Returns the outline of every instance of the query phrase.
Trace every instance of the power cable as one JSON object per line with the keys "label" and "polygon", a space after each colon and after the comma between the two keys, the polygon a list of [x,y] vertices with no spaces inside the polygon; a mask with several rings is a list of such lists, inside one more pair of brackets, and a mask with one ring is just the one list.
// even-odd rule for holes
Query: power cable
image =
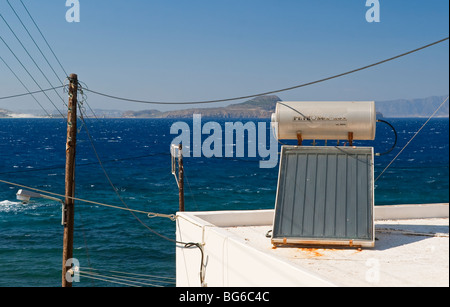
{"label": "power cable", "polygon": [[[121,202],[125,207],[129,209],[128,205],[125,202],[119,192],[117,188],[113,183],[104,167],[96,149],[94,142],[85,122],[84,119],[83,115],[81,113],[81,119],[84,125],[83,126],[87,134],[90,143],[95,155],[102,170],[107,180],[113,189],[115,193]],[[160,234],[149,227],[144,223],[135,215],[133,211],[130,210],[130,213],[134,216],[136,220],[153,233],[165,239],[170,239],[165,236],[161,234]],[[147,215],[150,217],[150,214]]]}
{"label": "power cable", "polygon": [[[46,90],[43,90],[42,88],[36,80],[31,74],[28,70],[20,60],[10,47],[6,42],[0,34],[0,39],[6,46],[16,59],[21,65],[23,69],[27,72],[31,79],[33,80],[40,90],[41,91],[29,93],[18,95],[13,95],[17,97],[22,96],[29,95],[33,93],[35,93],[42,92],[47,98],[55,108],[60,114],[64,119],[65,117],[46,93]],[[0,100],[2,99],[6,99],[4,98],[0,98]],[[52,90],[56,88],[51,88]],[[1,13],[0,15],[1,17]]]}
{"label": "power cable", "polygon": [[[173,243],[178,244],[182,244],[186,248],[190,248],[195,247],[199,249],[201,253],[200,274],[200,282],[203,286],[204,276],[203,271],[204,265],[203,266],[204,258],[204,254],[203,247],[201,243],[189,242],[184,242],[172,239],[164,235],[159,233],[148,226],[133,212],[135,210],[128,210],[138,222],[147,229],[154,234],[161,238]],[[113,189],[117,196],[124,206],[129,209],[127,205],[121,196],[118,190],[113,183],[104,167],[96,149],[95,145],[90,133],[84,120],[83,114],[81,114],[81,119],[84,125],[83,126],[87,134],[95,155],[104,174],[109,183]],[[147,216],[150,218],[159,216],[162,214],[153,214],[149,213]],[[172,215],[172,221],[176,218]]]}
{"label": "power cable", "polygon": [[318,80],[294,86],[278,90],[270,91],[262,93],[231,98],[222,99],[214,100],[198,101],[184,102],[167,102],[149,101],[126,98],[111,95],[88,89],[85,90],[98,95],[113,99],[124,101],[140,103],[153,104],[169,104],[174,105],[197,104],[206,104],[231,101],[245,99],[262,96],[278,93],[304,87],[311,85],[316,84],[327,81],[364,70],[394,60],[430,47],[438,44],[448,40],[449,36],[445,38],[440,40],[415,49],[390,58],[359,68],[339,74]]}
{"label": "power cable", "polygon": [[[90,276],[101,277],[107,279],[117,280],[122,282],[126,282],[129,285],[140,286],[138,285],[147,286],[158,287],[162,287],[164,286],[158,284],[145,282],[143,281],[136,280],[132,278],[115,275],[110,276],[97,273],[90,272],[84,271],[78,271],[82,274],[84,274]],[[155,281],[151,280],[149,280],[153,282]]]}
{"label": "power cable", "polygon": [[116,281],[110,280],[106,278],[101,278],[103,277],[97,276],[95,277],[85,273],[81,273],[80,271],[79,275],[82,277],[89,278],[102,281],[118,284],[134,287],[142,287],[134,284],[128,283],[121,281]]}
{"label": "power cable", "polygon": [[[61,62],[45,37],[41,30],[37,24],[29,11],[25,5],[22,0],[20,0],[21,3],[33,23],[40,34],[56,60],[67,78],[68,76],[67,72],[65,69],[61,63]],[[15,14],[36,46],[48,64],[58,80],[60,81],[63,86],[64,84],[58,76],[58,75],[53,67],[50,63],[49,61],[30,33],[27,28],[24,24],[21,19],[18,15],[16,11],[10,3],[9,0],[7,0],[8,4]],[[96,119],[97,117],[95,113],[92,109],[89,104],[87,104],[91,112],[94,116]],[[67,108],[67,105],[64,100],[63,101]]]}
{"label": "power cable", "polygon": [[376,156],[381,156],[386,155],[393,151],[395,148],[397,144],[398,140],[398,135],[396,130],[394,126],[388,122],[384,120],[378,119],[377,122],[380,122],[385,124],[389,126],[392,130],[394,134],[394,142],[391,148],[385,152],[381,153],[376,153]]}
{"label": "power cable", "polygon": [[[3,16],[1,13],[0,16],[3,20],[9,29],[22,47],[35,65],[52,88],[53,86],[53,85],[37,63],[36,62],[34,58],[31,55],[28,50],[24,45],[20,39],[16,34],[9,24]],[[64,100],[56,90],[54,90],[55,92],[66,106],[67,108],[67,105]],[[61,115],[63,114],[60,111]]]}
{"label": "power cable", "polygon": [[[437,41],[387,59],[362,67],[346,72],[325,78],[318,80],[294,86],[278,90],[271,91],[257,94],[224,99],[212,100],[201,101],[183,102],[163,102],[140,100],[120,97],[107,94],[96,91],[86,88],[84,90],[95,94],[113,99],[132,102],[151,104],[160,104],[164,105],[171,104],[177,105],[192,104],[206,104],[220,102],[225,102],[229,101],[245,99],[278,93],[295,89],[304,87],[315,84],[320,83],[344,76],[370,68],[405,56],[433,46],[448,40],[449,36],[445,38]],[[0,100],[13,98],[28,95],[31,93],[24,93],[22,94],[14,95],[6,97],[0,97]],[[43,92],[59,88],[61,87],[56,87],[45,90],[40,89],[42,90],[39,92]]]}
{"label": "power cable", "polygon": [[[155,279],[141,278],[132,276],[114,275],[115,274],[109,276],[116,277],[125,278],[132,282],[150,282],[153,284],[147,284],[150,285],[162,287],[163,285],[176,284],[175,282],[169,282],[157,279]],[[156,284],[158,283],[161,283],[161,285]]]}
{"label": "power cable", "polygon": [[25,30],[45,60],[54,74],[57,79],[61,84],[62,85],[64,85],[53,67],[50,63],[46,56],[45,56],[43,52],[33,37],[28,29],[25,25],[20,17],[17,13],[13,6],[10,4],[9,0],[6,1],[14,13]]}
{"label": "power cable", "polygon": [[162,217],[171,219],[173,222],[176,218],[175,215],[164,214],[144,211],[121,207],[113,205],[106,204],[94,201],[87,200],[75,197],[68,196],[39,189],[30,187],[25,185],[15,183],[3,180],[0,179],[0,183],[8,184],[9,185],[22,188],[40,193],[45,194],[56,196],[62,198],[69,198],[83,203],[87,203],[106,207],[123,210],[133,212],[149,215],[153,217]]}
{"label": "power cable", "polygon": [[306,116],[298,110],[284,103],[280,102],[278,102],[279,104],[284,106],[292,110],[300,115],[305,119],[308,121],[311,121],[310,117]]}
{"label": "power cable", "polygon": [[125,272],[120,271],[108,270],[103,269],[89,268],[89,270],[100,271],[111,273],[121,274],[128,275],[143,277],[146,277],[159,279],[166,280],[170,282],[169,280],[173,280],[172,281],[176,280],[176,278],[170,277],[161,276],[145,274],[141,274]]}
{"label": "power cable", "polygon": [[[37,91],[35,91],[19,94],[9,96],[1,97],[0,96],[0,100],[3,100],[17,98],[29,95],[35,95],[33,94],[43,93],[57,89],[60,89],[65,87],[63,86],[57,86],[55,87],[54,87],[46,89],[41,89]],[[0,35],[0,39],[2,39]]]}
{"label": "power cable", "polygon": [[169,282],[162,280],[155,279],[143,278],[132,276],[128,276],[114,274],[106,275],[95,272],[81,271],[80,270],[81,273],[88,274],[95,276],[102,276],[102,277],[125,281],[131,283],[135,283],[135,284],[147,286],[162,287],[169,285],[175,284],[173,281]]}
{"label": "power cable", "polygon": [[[95,155],[104,174],[107,180],[113,189],[119,199],[125,207],[129,209],[128,205],[125,202],[106,171],[96,149],[94,142],[85,122],[82,114],[81,119],[84,125],[83,126],[87,134]],[[157,232],[144,223],[141,219],[139,219],[133,211],[136,210],[128,210],[138,222],[154,234],[168,241],[176,243],[183,244],[185,248],[197,247],[201,250],[202,256],[202,260],[203,258],[203,250],[201,244],[192,242],[181,242],[170,238]],[[150,218],[159,216],[161,214],[155,214],[149,213],[148,216]],[[203,260],[202,261],[202,266],[203,264]]]}
{"label": "power cable", "polygon": [[69,75],[64,68],[58,58],[50,45],[45,37],[37,24],[29,11],[25,5],[22,0],[20,0],[21,3],[28,14],[30,18],[41,35],[43,39],[52,53],[55,58],[63,71],[64,71],[66,77],[70,76]]}
{"label": "power cable", "polygon": [[[86,90],[87,86],[84,82],[80,81],[78,81],[78,88],[80,89],[80,93],[82,97],[81,102],[82,104],[86,104],[94,117],[97,119],[99,118],[97,116],[91,107],[87,100],[87,96],[85,95],[84,90],[85,88]],[[85,112],[85,116],[87,119],[87,115]],[[68,80],[70,79],[68,78],[67,78]]]}

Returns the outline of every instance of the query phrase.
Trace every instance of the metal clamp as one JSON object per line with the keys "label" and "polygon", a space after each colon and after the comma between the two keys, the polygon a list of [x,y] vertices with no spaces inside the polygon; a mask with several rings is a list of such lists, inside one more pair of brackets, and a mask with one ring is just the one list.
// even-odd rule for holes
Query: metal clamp
{"label": "metal clamp", "polygon": [[62,211],[61,224],[62,226],[66,226],[67,224],[66,218],[66,214],[67,210],[66,211],[66,206],[65,202],[62,202]]}

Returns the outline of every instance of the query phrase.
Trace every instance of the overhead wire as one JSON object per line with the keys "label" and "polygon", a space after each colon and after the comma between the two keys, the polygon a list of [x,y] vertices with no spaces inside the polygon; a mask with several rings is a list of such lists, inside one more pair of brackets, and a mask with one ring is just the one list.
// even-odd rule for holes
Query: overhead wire
{"label": "overhead wire", "polygon": [[[53,55],[55,59],[64,73],[65,77],[64,79],[68,79],[69,75],[51,46],[33,17],[28,9],[25,5],[22,0],[20,0],[21,3],[23,7],[27,13],[29,17],[40,34],[42,38]],[[10,3],[9,0],[7,0],[8,3],[11,8],[14,12],[21,23],[37,47],[57,78],[64,87],[64,84],[60,78],[59,79],[58,75],[53,67],[49,62],[49,61],[40,48],[33,37],[32,36],[13,7]],[[96,114],[95,113],[89,104],[86,102],[87,105],[94,117],[97,118]],[[67,108],[67,104],[63,101],[66,106]]]}
{"label": "overhead wire", "polygon": [[[118,188],[115,186],[107,172],[100,158],[96,148],[92,137],[82,114],[81,113],[80,117],[83,123],[84,130],[85,130],[92,148],[99,164],[109,184],[110,184],[116,195],[120,201],[125,207],[129,209],[128,205],[126,203],[120,194]],[[137,217],[132,210],[128,210],[135,218],[138,221],[145,227],[153,233],[163,238],[168,239],[167,237],[155,231],[142,222],[142,220]],[[154,215],[149,213],[148,216],[157,216],[159,215]]]}
{"label": "overhead wire", "polygon": [[[38,44],[17,12],[8,0],[7,1],[8,5],[14,13],[17,18],[40,53],[60,83],[63,88],[64,84],[58,75],[48,59]],[[61,63],[59,59],[38,25],[28,9],[22,1],[20,1],[23,7],[49,49],[58,63],[64,73],[68,78],[68,75],[66,70]],[[60,87],[54,87],[47,77],[40,68],[34,60],[8,23],[5,19],[1,16],[4,21],[10,30],[22,46],[33,61],[37,67],[52,87],[48,90],[54,90],[62,101],[67,108],[67,104],[63,98],[59,94],[56,90]],[[95,118],[98,118],[90,105],[86,101],[86,104]],[[8,98],[18,97],[21,95],[13,96]],[[48,91],[41,89],[41,92]],[[61,112],[59,113],[64,117]]]}
{"label": "overhead wire", "polygon": [[88,275],[90,276],[101,277],[105,279],[111,279],[115,281],[118,281],[125,282],[130,285],[152,286],[153,287],[163,287],[167,285],[173,284],[173,282],[169,282],[162,280],[135,277],[131,276],[127,276],[114,274],[110,275],[101,274],[96,272],[92,272],[80,270],[79,273]]}
{"label": "overhead wire", "polygon": [[113,275],[115,274],[109,276],[114,277],[116,277],[125,278],[130,281],[133,282],[137,282],[152,286],[163,287],[166,285],[170,285],[177,284],[174,282],[168,282],[163,280],[155,279],[142,278],[133,276]]}
{"label": "overhead wire", "polygon": [[118,275],[104,275],[102,274],[85,271],[80,271],[81,274],[86,274],[84,275],[99,277],[110,280],[117,280],[121,282],[124,282],[130,285],[139,286],[163,287],[163,285],[157,284],[153,282],[153,283],[137,280],[133,278],[120,276]]}
{"label": "overhead wire", "polygon": [[[204,276],[204,254],[203,247],[201,243],[191,242],[185,242],[179,241],[175,239],[170,238],[158,232],[146,225],[132,210],[128,210],[138,222],[147,229],[154,234],[161,238],[173,243],[178,244],[182,244],[186,248],[190,248],[195,247],[199,249],[201,254],[200,271],[200,283],[203,284]],[[105,168],[101,160],[96,148],[92,137],[90,133],[82,113],[80,117],[81,119],[85,130],[92,148],[101,168],[107,180],[113,189],[119,199],[125,207],[129,208],[128,206],[120,194],[117,188],[112,181]],[[148,214],[147,217],[151,218],[159,216],[161,214]],[[171,219],[175,220],[177,216],[171,215]],[[79,87],[79,90],[82,90],[82,87]]]}
{"label": "overhead wire", "polygon": [[27,33],[30,38],[33,42],[36,47],[39,51],[42,56],[45,60],[48,65],[54,74],[56,78],[61,84],[62,85],[64,85],[62,81],[49,61],[39,46],[22,20],[14,8],[9,1],[10,0],[7,0],[7,2],[9,6],[14,13],[17,18]]}
{"label": "overhead wire", "polygon": [[[88,139],[93,150],[95,156],[108,182],[114,191],[118,198],[125,207],[129,208],[128,206],[120,194],[116,186],[115,186],[107,172],[99,155],[90,132],[85,121],[82,108],[80,108],[81,110],[80,118],[83,124],[84,129],[88,137]],[[134,217],[136,220],[153,233],[167,240],[171,240],[171,239],[157,232],[149,227],[131,211],[130,212]],[[83,91],[83,87],[79,85],[79,91]]]}
{"label": "overhead wire", "polygon": [[[84,82],[80,81],[78,81],[78,88],[80,89],[80,93],[82,97],[82,101],[81,99],[82,104],[86,104],[94,117],[94,118],[98,119],[98,118],[94,111],[91,107],[87,100],[87,97],[84,91],[87,87],[87,86]],[[87,114],[85,112],[85,118],[88,118]],[[70,80],[69,76],[66,80]],[[66,86],[65,89],[67,88]]]}
{"label": "overhead wire", "polygon": [[[182,244],[186,248],[197,247],[201,252],[202,258],[201,263],[201,267],[203,267],[203,262],[204,254],[202,245],[200,243],[190,242],[184,242],[173,239],[166,236],[158,232],[151,228],[142,221],[134,212],[136,210],[128,210],[138,222],[147,229],[154,234],[168,241],[178,244]],[[101,160],[97,151],[92,137],[82,115],[81,116],[82,122],[84,123],[83,127],[84,127],[87,134],[95,155],[104,174],[107,180],[113,189],[119,199],[125,207],[129,208],[128,206],[120,194],[119,191],[112,181],[105,168]],[[162,214],[155,214],[149,213],[147,216],[150,218],[159,216]],[[171,215],[171,219],[175,220],[177,216]]]}
{"label": "overhead wire", "polygon": [[320,83],[344,76],[377,66],[394,60],[408,55],[441,43],[448,40],[449,36],[445,38],[409,51],[387,59],[368,65],[355,69],[342,73],[321,79],[314,81],[282,89],[264,92],[262,93],[243,96],[231,98],[212,100],[199,101],[181,102],[170,102],[150,101],[127,98],[120,97],[88,89],[86,91],[102,96],[113,99],[124,101],[140,103],[153,104],[161,104],[165,105],[169,104],[174,105],[197,104],[207,104],[221,102],[225,102],[250,98],[274,94],[304,87]]}
{"label": "overhead wire", "polygon": [[152,229],[140,220],[134,213],[139,213],[146,214],[149,218],[156,217],[161,217],[168,218],[175,222],[178,216],[171,214],[172,215],[151,212],[147,212],[139,210],[131,209],[123,202],[127,208],[121,207],[83,199],[64,195],[59,194],[31,187],[24,185],[3,180],[0,179],[0,183],[8,184],[9,185],[26,189],[40,193],[56,196],[63,198],[69,198],[84,203],[88,203],[96,205],[128,211],[146,228],[156,235],[166,240],[174,243],[183,245],[183,248],[190,248],[195,247],[199,249],[201,254],[200,271],[200,281],[203,285],[204,277],[204,252],[202,243],[190,242],[185,242],[170,238],[159,233]]}
{"label": "overhead wire", "polygon": [[[43,90],[42,88],[33,76],[14,52],[6,42],[0,34],[0,39],[14,56],[16,59],[34,82],[38,87],[40,89],[39,93],[41,91],[64,119],[65,117],[46,93],[46,90]],[[32,93],[28,93],[20,95],[13,95],[17,97],[22,96],[29,95],[33,93],[38,93],[38,92],[32,92]],[[55,87],[54,86],[51,90],[55,89]],[[1,99],[6,99],[4,98],[0,98]]]}
{"label": "overhead wire", "polygon": [[[0,97],[0,100],[5,100],[10,99],[17,98],[25,96],[32,95],[36,94],[43,93],[57,89],[61,89],[65,87],[63,86],[55,86],[57,87],[46,88],[48,89],[43,89],[41,88],[40,90],[19,94],[8,96]],[[0,39],[2,39],[1,37],[0,35]]]}
{"label": "overhead wire", "polygon": [[[7,26],[13,35],[22,47],[32,61],[35,65],[42,75],[44,77],[51,87],[53,87],[52,83],[51,82],[46,75],[42,70],[28,50],[24,45],[20,38],[19,38],[15,32],[3,16],[1,13],[0,16]],[[64,104],[65,104],[65,101],[64,100],[56,90],[54,90],[56,94],[57,94]],[[61,116],[62,114],[56,106],[54,107],[60,112]]]}
{"label": "overhead wire", "polygon": [[398,136],[397,132],[395,128],[392,124],[387,121],[381,119],[377,119],[377,122],[380,122],[385,124],[389,126],[392,130],[394,134],[394,141],[392,146],[386,151],[382,153],[377,153],[374,155],[378,156],[381,156],[386,155],[393,151],[396,147],[398,140]]}
{"label": "overhead wire", "polygon": [[[45,55],[16,11],[9,1],[9,0],[6,1],[10,7],[34,44],[54,74],[57,80],[64,86],[64,84],[61,80],[53,67]],[[40,33],[49,48],[55,57],[57,61],[60,65],[65,74],[67,74],[53,50],[48,43],[43,34],[35,22],[30,13],[22,1],[21,2],[25,9]],[[53,88],[55,87],[53,85],[45,75],[18,38],[6,20],[1,16],[4,21],[22,46],[49,83]],[[17,75],[12,68],[8,65],[4,59],[0,57],[4,63],[30,94],[30,91],[23,82]],[[88,260],[88,264],[90,268],[90,258],[85,235],[83,223],[81,225],[82,229],[83,237],[86,249],[86,255]],[[39,102],[33,94],[32,96],[34,99],[49,117],[51,117],[49,113]],[[61,99],[66,107],[68,107],[64,100],[58,93],[55,88],[54,90]],[[55,107],[64,119],[64,116],[55,105]],[[83,219],[80,212],[78,212],[79,216],[82,222]],[[91,280],[94,286],[94,282],[92,278]],[[95,115],[93,111],[91,112]]]}
{"label": "overhead wire", "polygon": [[[367,69],[383,64],[408,55],[422,50],[449,40],[449,36],[442,39],[398,55],[378,62],[355,69],[328,77],[321,79],[282,89],[276,90],[255,94],[237,97],[213,100],[182,102],[170,102],[152,101],[142,100],[120,97],[85,88],[84,90],[98,95],[113,99],[124,101],[149,104],[174,105],[197,104],[206,104],[231,101],[251,98],[283,92],[320,83],[341,77]],[[29,93],[25,93],[21,94],[5,97],[0,97],[0,99],[6,99],[29,95]],[[48,90],[54,89],[52,88]],[[41,91],[45,91],[41,89]]]}
{"label": "overhead wire", "polygon": [[119,271],[110,270],[94,268],[90,268],[90,270],[98,271],[102,271],[110,273],[114,273],[128,275],[143,277],[146,277],[160,279],[166,281],[172,282],[176,280],[176,278],[164,276],[152,275],[148,274],[134,273]]}
{"label": "overhead wire", "polygon": [[166,214],[150,212],[117,206],[98,202],[65,195],[60,194],[44,190],[31,187],[25,185],[12,182],[3,180],[0,179],[0,183],[1,183],[21,188],[33,191],[44,194],[55,196],[62,198],[67,198],[84,203],[86,203],[101,206],[133,212],[147,215],[148,216],[150,215],[154,217],[159,217],[171,219],[173,222],[176,218],[176,216],[172,214]]}
{"label": "overhead wire", "polygon": [[29,11],[25,5],[22,0],[20,0],[21,3],[25,10],[35,26],[45,42],[47,46],[50,50],[58,63],[63,71],[66,77],[70,76],[69,75],[66,71],[62,65],[60,61],[56,55],[53,49],[50,45],[42,32],[40,28],[37,24]]}
{"label": "overhead wire", "polygon": [[80,272],[79,275],[82,277],[98,280],[112,283],[119,284],[132,287],[142,287],[128,282],[111,280],[107,278],[101,276],[97,276]]}

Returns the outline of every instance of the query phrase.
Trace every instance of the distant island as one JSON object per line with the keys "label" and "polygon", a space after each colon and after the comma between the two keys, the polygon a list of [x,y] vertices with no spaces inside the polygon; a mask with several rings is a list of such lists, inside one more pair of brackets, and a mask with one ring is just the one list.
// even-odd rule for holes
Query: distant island
{"label": "distant island", "polygon": [[[165,112],[154,109],[138,111],[100,110],[99,109],[93,110],[98,118],[191,118],[193,114],[201,114],[203,118],[263,118],[270,119],[272,113],[275,111],[276,103],[283,100],[275,95],[258,96],[242,103],[233,104],[224,107],[192,108]],[[389,118],[397,117],[401,118],[416,117],[429,117],[444,100],[448,96],[433,96],[431,97],[416,99],[402,99],[387,101],[376,101],[377,116]],[[0,109],[0,118],[15,118],[38,117],[45,117],[34,114],[22,114],[18,112],[12,112],[4,109]],[[449,103],[447,102],[434,117],[449,117]],[[88,113],[88,117],[93,115]],[[57,115],[53,117],[61,117]]]}
{"label": "distant island", "polygon": [[[426,98],[416,99],[402,99],[387,101],[376,102],[376,110],[384,115],[384,117],[390,117],[388,118],[397,117],[403,118],[414,117],[418,118],[423,117],[430,117],[433,113],[439,106],[449,95],[444,96],[434,96]],[[436,114],[435,117],[449,117],[449,102],[447,101]]]}
{"label": "distant island", "polygon": [[[282,101],[277,95],[268,95],[254,98],[245,102],[231,105],[226,107],[214,108],[197,108],[173,111],[163,112],[156,110],[132,111],[126,111],[121,115],[125,118],[192,118],[192,114],[202,114],[202,117],[209,118],[270,118],[272,113],[275,111],[276,103]],[[429,117],[444,100],[448,96],[435,96],[427,98],[408,100],[404,99],[376,102],[377,117],[396,117]],[[447,102],[436,115],[436,117],[449,117],[449,105]]]}
{"label": "distant island", "polygon": [[226,107],[206,108],[193,108],[189,109],[163,112],[156,110],[132,111],[128,111],[123,113],[122,117],[127,118],[192,118],[192,114],[200,114],[205,118],[270,118],[275,109],[276,104],[278,101],[282,101],[278,96],[272,95],[264,96],[257,97],[242,103],[233,104]]}

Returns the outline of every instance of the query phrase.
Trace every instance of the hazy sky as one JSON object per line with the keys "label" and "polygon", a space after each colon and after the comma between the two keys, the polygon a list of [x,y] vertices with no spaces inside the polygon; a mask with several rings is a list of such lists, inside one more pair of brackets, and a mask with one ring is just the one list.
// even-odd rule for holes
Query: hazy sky
{"label": "hazy sky", "polygon": [[[127,0],[80,0],[80,22],[66,22],[66,0],[23,0],[68,73],[77,73],[79,77],[90,89],[118,96],[155,101],[195,101],[227,98],[253,94],[284,88],[337,74],[385,59],[446,37],[449,29],[449,0],[380,0],[380,22],[366,22],[366,0],[179,0]],[[389,100],[401,98],[416,98],[449,94],[449,45],[448,41],[420,52],[368,70],[327,82],[278,94],[282,100]],[[0,11],[49,79],[52,85],[61,85],[5,0],[0,0]],[[42,87],[49,88],[49,84],[0,18],[0,33]],[[167,107],[110,100],[93,94],[88,94],[88,101],[92,108],[101,108],[126,110],[187,108],[185,106]],[[64,74],[35,28],[19,0],[9,0],[60,77]],[[0,60],[0,97],[23,93],[25,89]],[[4,44],[0,40],[0,54],[22,79],[31,90],[39,90]],[[13,109],[40,109],[30,96],[8,100],[0,100],[0,108]],[[44,95],[40,94],[36,98],[49,110],[53,108]],[[54,92],[48,94],[61,109],[62,103]],[[228,102],[209,106],[223,106]]]}

